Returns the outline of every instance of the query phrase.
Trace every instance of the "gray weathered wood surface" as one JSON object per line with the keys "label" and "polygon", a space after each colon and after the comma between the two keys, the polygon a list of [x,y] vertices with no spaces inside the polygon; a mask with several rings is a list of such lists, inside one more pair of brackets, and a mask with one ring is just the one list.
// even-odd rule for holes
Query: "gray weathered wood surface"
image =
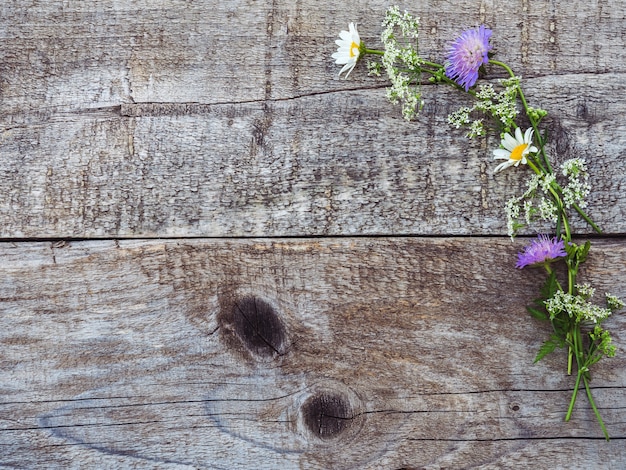
{"label": "gray weathered wood surface", "polygon": [[[502,203],[523,184],[515,174],[492,176],[491,150],[499,143],[493,137],[472,143],[445,124],[445,117],[463,102],[457,94],[425,86],[426,109],[417,123],[405,123],[384,97],[384,82],[367,77],[362,67],[346,81],[337,79],[338,68],[330,59],[336,35],[351,20],[361,23],[363,39],[377,45],[385,2],[364,1],[323,8],[318,2],[166,1],[118,2],[114,1],[68,2],[18,1],[2,7],[1,95],[0,114],[2,174],[0,178],[0,236],[11,237],[264,236],[374,234],[491,234],[503,232]],[[625,112],[624,6],[622,0],[601,2],[463,2],[426,2],[414,11],[423,18],[423,53],[439,62],[446,43],[462,28],[482,20],[495,29],[493,43],[500,59],[511,63],[527,81],[529,102],[549,109],[556,161],[582,155],[588,158],[594,186],[592,213],[618,233],[625,232],[624,158],[626,124],[618,117]]]}
{"label": "gray weathered wood surface", "polygon": [[[593,413],[582,397],[569,424],[562,422],[573,383],[565,374],[563,353],[535,366],[531,362],[546,333],[546,326],[528,319],[523,306],[540,276],[538,272],[511,272],[509,260],[516,247],[503,239],[348,238],[344,239],[242,240],[88,241],[56,246],[43,242],[0,245],[8,278],[0,280],[4,314],[0,334],[3,356],[0,444],[4,463],[33,468],[48,464],[63,467],[79,461],[97,466],[174,464],[213,468],[455,468],[480,466],[508,468],[530,462],[539,469],[559,465],[585,468],[584,459],[592,459],[595,465],[618,468],[625,462],[626,355],[603,362],[594,375],[594,393],[614,440],[606,444],[595,425]],[[626,264],[626,249],[621,241],[606,241],[584,271],[602,289],[614,288],[614,276],[606,267]],[[240,325],[251,300],[272,306],[249,320],[258,323],[264,342]],[[624,345],[625,316],[610,319],[616,343]],[[310,410],[330,416],[320,424]]]}
{"label": "gray weathered wood surface", "polygon": [[[348,2],[218,0],[17,0],[0,4],[0,468],[359,468],[626,468],[626,318],[622,313],[608,320],[619,355],[598,365],[591,385],[613,440],[605,443],[582,393],[571,422],[562,422],[574,381],[563,373],[564,354],[531,364],[548,328],[528,318],[523,306],[536,295],[540,272],[512,268],[522,242],[507,239],[502,205],[525,184],[519,171],[492,176],[494,136],[471,143],[445,123],[446,115],[465,102],[455,93],[425,85],[425,110],[416,122],[406,123],[384,97],[384,82],[366,75],[362,64],[344,81],[330,58],[338,32],[355,20],[365,42],[377,47],[381,16],[390,2],[363,0]],[[597,238],[581,278],[625,298],[626,128],[626,4],[620,0],[427,1],[398,3],[422,18],[422,52],[440,62],[442,49],[460,30],[483,22],[493,29],[496,54],[524,77],[529,102],[549,110],[550,151],[556,160],[586,156],[594,184],[588,211],[610,237]],[[577,220],[573,229],[581,236],[591,232]]]}

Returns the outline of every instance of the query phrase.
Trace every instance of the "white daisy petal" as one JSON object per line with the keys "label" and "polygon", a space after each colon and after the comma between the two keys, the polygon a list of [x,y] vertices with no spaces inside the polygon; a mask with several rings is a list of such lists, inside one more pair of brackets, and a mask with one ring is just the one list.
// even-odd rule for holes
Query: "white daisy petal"
{"label": "white daisy petal", "polygon": [[524,143],[531,144],[534,131],[534,129],[532,128],[528,128],[525,133],[524,136]]}
{"label": "white daisy petal", "polygon": [[349,63],[346,63],[340,71],[339,74],[340,76],[343,72],[348,71],[346,77],[349,75],[353,68],[354,68],[355,64]]}
{"label": "white daisy petal", "polygon": [[494,174],[499,172],[511,166],[511,162],[509,161],[508,161],[498,165],[494,170]]}
{"label": "white daisy petal", "polygon": [[519,145],[518,141],[513,138],[510,134],[506,133],[503,140],[502,141],[502,146],[508,150],[511,151],[518,145]]}
{"label": "white daisy petal", "polygon": [[352,36],[352,40],[357,43],[360,42],[360,38],[355,24],[354,23],[350,23],[349,25],[349,29],[350,33]]}
{"label": "white daisy petal", "polygon": [[508,151],[504,149],[497,149],[493,151],[494,157],[494,159],[503,159],[508,160],[510,156],[510,151]]}
{"label": "white daisy petal", "polygon": [[341,31],[339,34],[340,37],[342,41],[350,41],[350,43],[352,39],[352,35],[350,32],[346,31]]}
{"label": "white daisy petal", "polygon": [[515,131],[515,136],[516,140],[520,143],[524,143],[524,140],[521,129],[518,126]]}
{"label": "white daisy petal", "polygon": [[357,63],[352,61],[347,63],[346,63],[342,69],[340,71],[338,75],[341,76],[342,73],[346,71],[348,72],[346,75],[346,79],[347,77],[355,66],[356,64]]}

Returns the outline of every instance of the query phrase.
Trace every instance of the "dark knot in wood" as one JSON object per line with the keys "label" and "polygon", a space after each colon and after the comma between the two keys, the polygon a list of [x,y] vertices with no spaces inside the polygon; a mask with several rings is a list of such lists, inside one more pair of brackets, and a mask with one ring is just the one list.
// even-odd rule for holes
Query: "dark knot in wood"
{"label": "dark knot in wood", "polygon": [[261,357],[270,358],[276,355],[281,356],[285,354],[286,334],[284,325],[270,303],[255,296],[247,296],[235,302],[232,314],[232,319],[235,332],[249,351]]}
{"label": "dark knot in wood", "polygon": [[303,405],[302,411],[305,424],[310,431],[322,439],[328,439],[336,437],[345,431],[352,423],[354,417],[352,409],[348,401],[342,396],[327,392],[310,397]]}

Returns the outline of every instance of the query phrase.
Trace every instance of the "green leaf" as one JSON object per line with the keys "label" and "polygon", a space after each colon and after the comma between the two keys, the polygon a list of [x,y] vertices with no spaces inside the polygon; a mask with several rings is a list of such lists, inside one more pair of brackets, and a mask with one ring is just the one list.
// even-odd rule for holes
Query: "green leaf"
{"label": "green leaf", "polygon": [[530,314],[533,317],[539,320],[547,321],[549,318],[547,312],[544,310],[540,310],[536,308],[528,306],[527,305],[527,310]]}
{"label": "green leaf", "polygon": [[565,244],[565,250],[568,255],[568,259],[574,262],[576,266],[586,261],[591,245],[590,241],[588,241],[583,245],[577,245],[572,242],[568,244]]}
{"label": "green leaf", "polygon": [[588,255],[591,245],[590,241],[586,241],[586,242],[583,246],[579,248],[578,259],[579,263],[584,263]]}
{"label": "green leaf", "polygon": [[542,359],[542,358],[551,353],[558,347],[560,348],[564,347],[565,343],[561,338],[553,334],[549,339],[545,341],[539,350],[533,362],[536,363]]}
{"label": "green leaf", "polygon": [[550,273],[540,291],[541,295],[541,305],[546,300],[554,296],[558,288],[557,280],[556,278],[556,274],[554,271]]}

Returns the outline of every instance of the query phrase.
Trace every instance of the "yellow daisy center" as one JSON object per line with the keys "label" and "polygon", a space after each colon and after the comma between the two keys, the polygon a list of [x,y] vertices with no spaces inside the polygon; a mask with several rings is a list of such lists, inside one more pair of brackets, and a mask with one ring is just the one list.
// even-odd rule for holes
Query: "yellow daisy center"
{"label": "yellow daisy center", "polygon": [[511,153],[510,158],[510,160],[518,161],[522,159],[522,155],[524,151],[528,146],[528,144],[521,144],[517,146],[516,146]]}
{"label": "yellow daisy center", "polygon": [[349,53],[351,58],[356,57],[359,55],[359,45],[354,42],[352,42],[350,47],[350,51]]}

